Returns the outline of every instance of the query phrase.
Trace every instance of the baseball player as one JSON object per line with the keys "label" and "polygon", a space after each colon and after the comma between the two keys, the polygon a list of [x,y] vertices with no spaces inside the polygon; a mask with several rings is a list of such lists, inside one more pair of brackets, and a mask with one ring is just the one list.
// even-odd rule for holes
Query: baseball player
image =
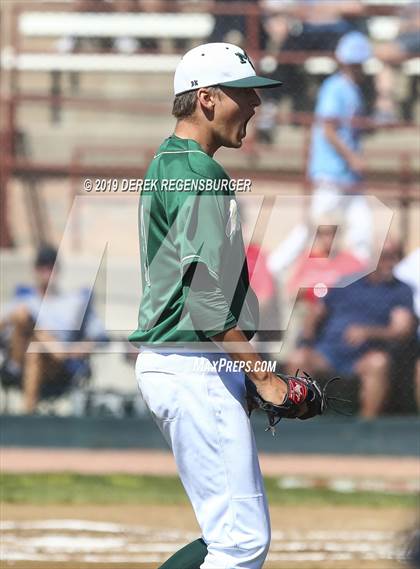
{"label": "baseball player", "polygon": [[[226,172],[213,156],[220,147],[241,148],[248,124],[261,100],[254,89],[278,87],[281,83],[257,75],[250,59],[243,49],[228,43],[208,43],[188,51],[178,64],[175,74],[173,114],[177,120],[175,131],[158,149],[147,171],[139,208],[142,285],[143,289],[138,328],[129,338],[141,347],[136,366],[136,375],[141,394],[174,454],[180,477],[191,502],[202,532],[201,538],[183,548],[162,565],[160,569],[257,569],[262,567],[270,543],[270,526],[268,508],[245,396],[245,372],[263,398],[281,406],[288,398],[288,387],[272,372],[261,371],[261,359],[249,342],[258,326],[258,301],[249,286],[248,272],[235,196]],[[302,413],[307,409],[297,388],[294,401]]]}
{"label": "baseball player", "polygon": [[[363,64],[372,56],[372,48],[366,36],[356,31],[348,33],[341,38],[334,53],[339,66],[338,71],[324,81],[318,93],[308,167],[308,175],[313,185],[313,192],[309,213],[310,223],[319,225],[320,219],[339,213],[344,215],[346,226],[346,239],[353,253],[363,261],[370,258],[372,246],[372,230],[373,226],[372,213],[368,202],[363,194],[363,176],[365,167],[360,145],[363,132],[359,122],[366,114],[364,99],[361,88],[363,77]],[[311,238],[311,232],[307,223],[298,225],[269,257],[268,264],[271,271],[281,277],[287,267],[299,256]]]}

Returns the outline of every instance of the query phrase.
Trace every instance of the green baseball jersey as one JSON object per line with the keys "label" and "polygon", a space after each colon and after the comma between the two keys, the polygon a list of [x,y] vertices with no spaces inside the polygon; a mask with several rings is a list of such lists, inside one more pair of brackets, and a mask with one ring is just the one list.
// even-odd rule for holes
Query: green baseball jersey
{"label": "green baseball jersey", "polygon": [[[139,223],[142,285],[142,297],[139,310],[138,327],[129,337],[130,341],[145,344],[179,343],[184,344],[206,341],[213,335],[238,325],[250,339],[254,335],[258,322],[258,301],[250,286],[239,215],[235,194],[229,187],[229,178],[225,171],[214,159],[204,152],[197,142],[172,135],[163,142],[153,159],[146,173],[139,205]],[[205,330],[195,330],[186,303],[188,290],[182,278],[190,263],[204,263],[223,294],[229,308],[228,313],[211,333]]]}

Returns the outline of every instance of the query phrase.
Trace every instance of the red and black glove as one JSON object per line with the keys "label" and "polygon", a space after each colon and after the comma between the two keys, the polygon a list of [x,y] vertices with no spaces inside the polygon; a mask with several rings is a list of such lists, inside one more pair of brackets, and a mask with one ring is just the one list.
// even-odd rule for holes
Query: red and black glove
{"label": "red and black glove", "polygon": [[330,400],[337,400],[343,402],[350,403],[349,401],[327,396],[327,390],[328,386],[339,378],[333,378],[327,382],[324,388],[307,374],[300,376],[291,376],[283,374],[276,374],[280,381],[283,381],[287,386],[287,394],[284,402],[280,405],[278,405],[266,400],[260,395],[254,383],[248,378],[246,378],[246,384],[248,408],[250,413],[255,409],[263,411],[267,414],[269,422],[268,430],[274,431],[274,427],[281,419],[286,418],[291,419],[298,418],[302,420],[308,419],[318,415],[322,415],[327,408]]}

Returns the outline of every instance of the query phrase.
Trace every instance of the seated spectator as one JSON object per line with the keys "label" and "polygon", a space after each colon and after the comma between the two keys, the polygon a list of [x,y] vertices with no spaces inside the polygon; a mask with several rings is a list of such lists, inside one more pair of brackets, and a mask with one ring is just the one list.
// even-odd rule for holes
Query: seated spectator
{"label": "seated spectator", "polygon": [[283,51],[333,51],[339,39],[345,34],[353,30],[365,31],[365,7],[360,0],[341,2],[334,2],[322,0],[297,0],[286,2],[282,0],[263,0],[262,5],[267,17],[265,25],[270,38],[274,41],[277,47]]}
{"label": "seated spectator", "polygon": [[289,373],[295,373],[298,368],[314,375],[329,376],[337,375],[346,376],[357,375],[360,379],[360,397],[361,415],[365,418],[373,418],[379,415],[384,407],[390,386],[390,375],[393,349],[404,344],[412,338],[415,326],[415,316],[413,310],[413,295],[410,287],[393,276],[394,268],[400,258],[400,249],[396,243],[388,241],[384,246],[377,268],[374,272],[343,288],[332,288],[303,325],[302,344],[291,356],[288,363]]}
{"label": "seated spectator", "polygon": [[287,250],[288,239],[276,249],[269,258],[269,266],[283,283],[284,300],[293,308],[293,315],[288,324],[287,331],[283,339],[282,358],[287,360],[287,354],[294,350],[302,325],[302,321],[308,317],[308,313],[317,309],[318,299],[324,296],[329,287],[333,286],[345,276],[362,270],[365,263],[339,242],[337,231],[342,222],[341,216],[331,215],[320,220],[315,236],[313,237],[313,229],[309,229],[307,243],[302,253],[295,259],[292,248]]}
{"label": "seated spectator", "polygon": [[418,247],[398,263],[394,270],[394,275],[400,280],[410,286],[414,294],[414,308],[417,318],[418,324],[415,350],[417,350],[416,357],[416,366],[415,391],[417,408],[420,410],[420,247]]}
{"label": "seated spectator", "polygon": [[[29,413],[35,412],[43,393],[63,394],[75,376],[86,374],[87,356],[91,350],[91,341],[105,341],[107,338],[101,322],[93,310],[90,301],[90,294],[85,289],[70,293],[64,293],[57,288],[54,283],[49,285],[57,254],[56,250],[49,246],[42,246],[38,252],[34,266],[36,287],[19,287],[15,296],[7,307],[4,315],[0,321],[0,330],[7,348],[7,355],[0,371],[0,377],[5,384],[19,386],[23,388],[24,412]],[[39,352],[27,352],[30,342],[36,342],[43,347]],[[75,353],[68,353],[68,348],[61,345],[66,342],[78,342]]]}
{"label": "seated spectator", "polygon": [[[216,11],[215,16],[215,20],[213,29],[208,39],[209,42],[222,42],[231,43],[243,47],[247,44],[247,39],[249,32],[248,24],[250,19],[242,9],[245,2],[242,2],[237,8],[237,12],[231,13],[232,12],[225,13]],[[255,24],[258,28],[257,32],[258,36],[259,48],[264,50],[266,39],[266,34],[263,28],[260,18],[255,18]],[[220,5],[225,6],[229,3],[233,8],[238,4],[237,0],[213,0],[216,8]],[[245,0],[247,4],[252,7],[260,3],[260,0]]]}
{"label": "seated spectator", "polygon": [[399,64],[404,61],[407,57],[420,55],[420,12],[418,2],[412,2],[401,8],[400,13],[400,26],[398,34],[395,40],[391,42],[385,42],[378,45],[375,51],[377,57],[390,64]]}
{"label": "seated spectator", "polygon": [[[385,64],[376,77],[375,83],[377,94],[375,113],[376,119],[380,122],[386,123],[398,119],[396,88],[398,81],[398,73],[397,68],[406,58],[420,56],[420,12],[418,2],[413,2],[401,8],[400,13],[400,26],[398,34],[394,41],[385,42],[377,45],[375,49],[375,56]],[[411,92],[404,102],[403,109],[403,120],[413,120],[413,108],[418,97],[418,76],[413,78],[411,86]]]}

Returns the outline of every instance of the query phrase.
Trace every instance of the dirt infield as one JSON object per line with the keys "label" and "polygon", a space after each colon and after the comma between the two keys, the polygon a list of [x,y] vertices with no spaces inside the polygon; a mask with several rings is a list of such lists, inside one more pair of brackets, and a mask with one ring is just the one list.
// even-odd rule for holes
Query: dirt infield
{"label": "dirt infield", "polygon": [[[199,536],[199,530],[191,508],[187,505],[31,505],[1,504],[2,556],[1,568],[29,569],[155,569],[178,548]],[[368,569],[394,569],[408,567],[400,562],[406,541],[406,531],[414,527],[416,512],[406,508],[341,506],[318,506],[313,504],[294,506],[271,505],[272,529],[272,543],[266,569]],[[75,472],[87,474],[115,473],[167,475],[176,473],[173,457],[168,452],[141,451],[38,449],[3,448],[0,452],[2,471],[7,472]],[[407,458],[261,454],[261,462],[264,475],[271,476],[367,477],[385,480],[419,478],[419,465],[417,459]]]}
{"label": "dirt infield", "polygon": [[[137,450],[103,450],[20,448],[0,448],[1,470],[5,472],[74,472],[90,474],[115,473],[165,475],[176,474],[176,465],[170,452]],[[260,453],[260,460],[262,471],[267,476],[299,475],[304,476],[324,476],[377,477],[382,479],[403,478],[418,478],[420,474],[419,462],[417,458],[388,457],[302,455],[277,455]]]}
{"label": "dirt infield", "polygon": [[[4,504],[1,511],[3,536],[3,567],[13,567],[19,569],[89,569],[107,568],[114,569],[154,569],[179,546],[199,536],[199,531],[190,506],[125,506],[120,508],[109,506],[33,506]],[[355,569],[387,569],[403,567],[397,560],[404,540],[401,532],[413,524],[413,513],[407,510],[390,508],[378,510],[374,508],[332,507],[276,507],[271,508],[273,534],[267,569],[288,569],[292,566],[301,569]],[[20,556],[14,555],[14,545],[18,545]],[[26,552],[28,559],[22,559]]]}

